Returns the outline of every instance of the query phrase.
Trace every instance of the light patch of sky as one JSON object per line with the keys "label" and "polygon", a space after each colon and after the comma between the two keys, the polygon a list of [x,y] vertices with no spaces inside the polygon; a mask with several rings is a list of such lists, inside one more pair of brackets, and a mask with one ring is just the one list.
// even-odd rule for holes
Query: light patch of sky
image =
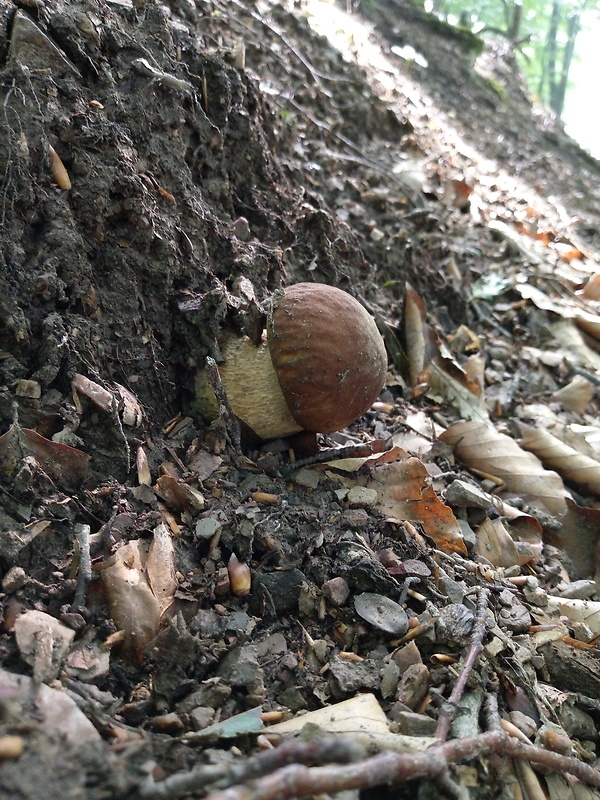
{"label": "light patch of sky", "polygon": [[567,93],[563,115],[566,131],[596,158],[600,160],[600,104],[598,100],[598,82],[600,78],[600,50],[598,43],[600,36],[600,20],[594,15],[588,14],[582,19],[582,27],[576,42],[576,58],[571,66],[570,77],[571,87]]}

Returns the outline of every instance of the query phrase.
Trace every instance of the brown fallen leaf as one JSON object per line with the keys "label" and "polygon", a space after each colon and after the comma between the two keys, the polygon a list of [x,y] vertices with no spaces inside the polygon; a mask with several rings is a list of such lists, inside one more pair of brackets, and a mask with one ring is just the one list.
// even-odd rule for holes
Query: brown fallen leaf
{"label": "brown fallen leaf", "polygon": [[587,407],[595,395],[595,388],[590,381],[581,376],[576,375],[570,383],[553,393],[550,399],[552,401],[560,403],[563,409],[580,414],[584,413]]}
{"label": "brown fallen leaf", "polygon": [[123,642],[125,649],[141,659],[146,646],[158,633],[163,612],[172,604],[177,586],[175,575],[174,552],[168,529],[161,522],[155,530],[152,542],[133,540],[120,547],[112,557],[100,567],[100,573],[105,587],[111,616],[118,628],[126,633]]}
{"label": "brown fallen leaf", "polygon": [[389,517],[399,520],[406,520],[420,523],[425,534],[434,541],[438,548],[445,551],[466,554],[466,548],[459,524],[450,508],[442,503],[431,486],[429,473],[423,463],[419,459],[412,457],[391,463],[374,466],[366,485],[378,492],[377,508]]}
{"label": "brown fallen leaf", "polygon": [[170,475],[162,475],[157,481],[154,488],[157,494],[172,508],[185,510],[190,508],[194,508],[201,511],[204,507],[204,498],[201,492],[185,483]]}
{"label": "brown fallen leaf", "polygon": [[490,424],[473,421],[455,423],[440,436],[441,441],[453,447],[457,459],[466,466],[484,473],[499,477],[508,491],[521,495],[527,502],[536,507],[540,507],[555,515],[561,515],[567,511],[566,500],[568,493],[560,477],[556,472],[546,470],[535,455],[522,449],[515,440],[504,434],[500,433]]}
{"label": "brown fallen leaf", "polygon": [[595,495],[600,496],[600,463],[594,459],[577,451],[547,431],[523,423],[519,423],[522,434],[519,444],[527,450],[532,452],[546,465],[553,468],[565,479],[579,485]]}
{"label": "brown fallen leaf", "polygon": [[411,386],[425,385],[427,395],[437,400],[445,400],[453,404],[463,416],[469,419],[488,420],[488,413],[485,407],[481,378],[482,372],[482,362],[478,359],[472,363],[467,371],[454,361],[449,351],[445,349],[437,334],[427,322],[427,314],[424,301],[410,285],[406,283],[404,313],[404,321],[406,348],[409,365],[409,379]]}
{"label": "brown fallen leaf", "polygon": [[64,487],[73,488],[79,487],[89,475],[89,456],[82,451],[64,444],[54,442],[42,436],[34,430],[21,428],[17,423],[13,423],[7,432],[0,437],[0,470],[7,475],[12,475],[21,459],[27,456],[33,456],[40,467],[57,483]]}
{"label": "brown fallen leaf", "polygon": [[494,566],[507,568],[520,563],[519,555],[515,543],[499,518],[494,520],[487,518],[476,528],[476,547],[478,554],[486,559]]}
{"label": "brown fallen leaf", "polygon": [[600,577],[600,510],[581,506],[567,498],[567,512],[561,518],[561,525],[559,529],[554,531],[547,531],[545,537],[546,541],[564,550],[572,565],[574,576],[578,578],[594,578],[598,581]]}
{"label": "brown fallen leaf", "polygon": [[147,578],[151,589],[158,602],[159,613],[161,617],[172,603],[178,584],[176,577],[174,545],[171,534],[164,523],[160,523],[154,530],[153,538],[148,551],[146,564]]}

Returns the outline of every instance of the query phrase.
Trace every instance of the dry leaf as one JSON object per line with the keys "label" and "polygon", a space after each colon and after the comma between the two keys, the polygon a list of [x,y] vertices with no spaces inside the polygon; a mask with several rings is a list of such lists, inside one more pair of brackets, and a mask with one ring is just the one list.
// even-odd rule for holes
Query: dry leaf
{"label": "dry leaf", "polygon": [[538,429],[520,422],[523,435],[519,442],[522,447],[534,453],[546,465],[553,468],[562,475],[565,479],[577,484],[596,495],[600,495],[600,463],[594,459],[580,453],[566,444],[546,430]]}
{"label": "dry leaf", "polygon": [[20,428],[17,423],[13,423],[7,432],[0,437],[0,469],[7,475],[13,474],[22,458],[29,456],[33,456],[40,467],[51,478],[59,484],[68,488],[80,486],[89,475],[89,457],[86,453],[70,446],[55,442],[45,438],[33,430]]}
{"label": "dry leaf", "polygon": [[466,466],[480,472],[500,478],[507,489],[524,497],[531,505],[544,508],[556,515],[563,514],[567,508],[565,499],[568,494],[559,475],[544,469],[540,461],[531,453],[524,450],[511,438],[496,431],[492,425],[473,421],[455,423],[440,436],[441,441],[453,447],[458,460]]}
{"label": "dry leaf", "polygon": [[102,567],[101,574],[106,590],[111,615],[117,627],[125,632],[124,647],[141,658],[145,647],[158,633],[161,617],[173,601],[177,583],[175,576],[174,552],[170,533],[162,522],[156,527],[151,544],[140,540],[133,540],[122,546]]}
{"label": "dry leaf", "polygon": [[569,426],[568,430],[573,433],[575,437],[582,437],[590,451],[584,451],[575,443],[569,439],[566,441],[581,452],[585,452],[597,460],[600,460],[600,427],[588,425],[581,425],[575,423]]}
{"label": "dry leaf", "polygon": [[133,540],[120,547],[102,569],[101,576],[105,586],[111,616],[119,630],[123,630],[126,635],[124,641],[125,649],[134,653],[141,659],[146,646],[158,633],[160,621],[160,610],[158,601],[152,591],[146,578],[145,569],[148,554],[149,544],[140,540]]}
{"label": "dry leaf", "polygon": [[590,277],[580,294],[589,300],[600,300],[600,273],[596,273]]}
{"label": "dry leaf", "polygon": [[204,506],[204,498],[201,492],[169,475],[162,475],[157,481],[154,488],[157,494],[170,506],[176,509],[185,509],[194,508],[198,510],[203,510]]}
{"label": "dry leaf", "polygon": [[547,531],[545,537],[548,542],[564,550],[572,565],[574,576],[578,578],[588,578],[600,575],[597,552],[600,539],[600,510],[580,506],[567,498],[567,513],[561,517],[561,525],[558,530]]}
{"label": "dry leaf", "polygon": [[178,584],[176,577],[175,560],[175,553],[171,534],[164,523],[160,523],[154,530],[153,538],[148,551],[146,564],[147,578],[151,589],[158,602],[159,611],[161,618],[172,603]]}
{"label": "dry leaf", "polygon": [[483,521],[476,530],[477,539],[476,546],[478,554],[484,558],[496,567],[510,567],[520,563],[519,554],[513,540],[499,518],[492,520],[488,518]]}
{"label": "dry leaf", "polygon": [[574,412],[582,415],[593,398],[595,393],[595,388],[590,381],[581,376],[576,375],[571,382],[563,387],[552,395],[550,399],[561,404],[565,410]]}
{"label": "dry leaf", "polygon": [[454,405],[465,418],[472,419],[487,420],[488,415],[484,402],[481,380],[481,365],[471,367],[476,377],[471,377],[446,353],[436,333],[427,322],[425,303],[409,284],[406,284],[404,314],[406,347],[409,364],[409,380],[412,387],[422,384],[427,384],[427,395],[437,400],[446,400]]}
{"label": "dry leaf", "polygon": [[307,713],[286,721],[267,727],[268,733],[287,734],[295,734],[308,724],[316,725],[329,734],[348,735],[370,747],[381,749],[387,749],[398,752],[415,752],[426,749],[436,741],[432,737],[396,735],[389,732],[389,722],[374,694],[363,694],[330,706]]}
{"label": "dry leaf", "polygon": [[578,599],[564,598],[557,596],[548,595],[548,607],[551,609],[558,609],[561,615],[566,617],[569,621],[574,623],[581,622],[585,623],[590,629],[594,635],[600,634],[600,602]]}
{"label": "dry leaf", "polygon": [[459,524],[450,508],[440,501],[431,486],[431,480],[426,468],[417,458],[409,458],[394,463],[380,465],[373,468],[366,485],[378,492],[378,500],[376,506],[384,515],[399,520],[407,520],[420,523],[425,534],[434,541],[438,548],[447,552],[467,553]]}

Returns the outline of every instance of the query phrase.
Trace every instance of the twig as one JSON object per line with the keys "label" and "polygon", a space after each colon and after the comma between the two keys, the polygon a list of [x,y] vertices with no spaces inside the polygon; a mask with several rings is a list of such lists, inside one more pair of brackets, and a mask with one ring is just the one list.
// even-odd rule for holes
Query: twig
{"label": "twig", "polygon": [[479,590],[478,599],[478,606],[468,651],[463,664],[461,672],[447,701],[440,710],[436,734],[436,739],[442,742],[446,740],[461,697],[464,691],[471,673],[483,648],[483,639],[486,629],[487,607],[490,593],[488,588],[483,587]]}
{"label": "twig", "polygon": [[208,380],[217,400],[219,407],[219,413],[223,421],[226,435],[237,456],[242,452],[241,445],[241,434],[239,421],[232,410],[224,388],[221,379],[216,361],[211,356],[207,356],[205,360],[206,365],[205,367]]}
{"label": "twig", "polygon": [[337,460],[349,458],[358,458],[367,457],[385,451],[385,446],[382,450],[381,440],[370,443],[364,443],[354,444],[336,448],[329,448],[322,450],[315,454],[282,466],[278,469],[282,476],[287,476],[297,469],[307,466]]}
{"label": "twig", "polygon": [[90,550],[90,540],[89,540],[91,529],[89,525],[85,524],[80,524],[75,526],[75,530],[79,551],[79,567],[75,594],[71,609],[72,612],[79,612],[81,608],[85,606],[85,597],[88,585],[92,577],[92,572]]}
{"label": "twig", "polygon": [[501,729],[500,717],[498,709],[498,705],[497,694],[491,693],[487,696],[484,707],[488,728],[493,731],[500,731]]}
{"label": "twig", "polygon": [[217,782],[222,788],[266,775],[291,764],[351,763],[364,758],[365,751],[362,745],[352,740],[339,737],[330,737],[309,743],[299,742],[295,740],[286,742],[277,748],[260,753],[239,764],[202,765],[188,772],[177,773],[156,784],[149,778],[140,788],[140,796],[146,800],[171,800]]}
{"label": "twig", "polygon": [[600,787],[600,772],[575,758],[523,743],[500,731],[489,731],[478,736],[452,740],[418,753],[400,754],[389,751],[362,761],[342,766],[307,767],[297,764],[285,767],[249,785],[239,785],[220,792],[209,794],[204,800],[290,800],[327,792],[332,793],[352,789],[363,789],[421,778],[441,782],[442,787],[449,788],[446,778],[449,766],[461,761],[468,761],[493,754],[508,756],[544,766],[553,771],[565,772],[592,786]]}

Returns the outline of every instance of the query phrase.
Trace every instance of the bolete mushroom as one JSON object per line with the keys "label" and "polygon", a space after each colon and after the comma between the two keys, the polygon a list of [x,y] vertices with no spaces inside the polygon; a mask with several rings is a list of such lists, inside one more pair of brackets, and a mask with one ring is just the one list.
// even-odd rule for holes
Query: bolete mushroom
{"label": "bolete mushroom", "polygon": [[[248,339],[229,338],[221,349],[226,362],[219,366],[221,379],[233,412],[260,437],[266,439],[287,436],[302,430],[324,433],[340,430],[360,417],[374,402],[384,385],[387,365],[385,346],[374,320],[358,301],[344,291],[324,284],[298,283],[273,296],[267,319],[267,328],[258,347]],[[214,418],[218,412],[215,398],[202,369],[196,385],[198,399],[205,415]]]}

